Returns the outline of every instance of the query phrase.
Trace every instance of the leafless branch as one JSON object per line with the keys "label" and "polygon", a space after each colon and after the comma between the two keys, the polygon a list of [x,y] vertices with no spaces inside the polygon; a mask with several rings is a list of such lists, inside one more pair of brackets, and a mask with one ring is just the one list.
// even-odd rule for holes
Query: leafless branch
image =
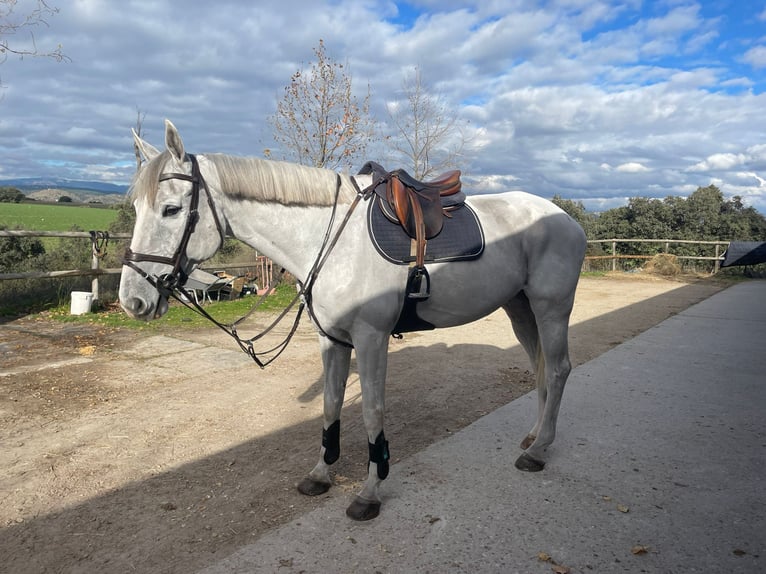
{"label": "leafless branch", "polygon": [[[63,53],[63,47],[59,44],[55,49],[47,51],[41,51],[37,46],[35,37],[32,29],[41,26],[48,27],[48,18],[57,14],[59,9],[51,6],[44,0],[37,0],[35,8],[25,15],[16,15],[17,0],[0,0],[0,62],[4,61],[10,54],[22,58],[26,56],[37,57],[48,57],[58,61],[70,61],[69,57]],[[31,45],[22,46],[19,42],[13,44],[11,38],[23,33],[28,34],[28,38]]]}
{"label": "leafless branch", "polygon": [[402,82],[403,99],[386,105],[388,113],[396,134],[389,141],[392,149],[407,165],[415,177],[425,179],[447,169],[457,167],[460,159],[469,140],[465,126],[455,111],[439,96],[428,91],[423,83],[420,69],[416,67],[413,73],[405,76]]}

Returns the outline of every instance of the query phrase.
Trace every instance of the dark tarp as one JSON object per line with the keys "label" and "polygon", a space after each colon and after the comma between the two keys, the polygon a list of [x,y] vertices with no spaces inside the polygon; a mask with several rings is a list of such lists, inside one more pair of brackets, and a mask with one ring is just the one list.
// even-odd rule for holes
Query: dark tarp
{"label": "dark tarp", "polygon": [[766,242],[756,242],[732,241],[725,252],[723,261],[720,267],[755,265],[766,262]]}

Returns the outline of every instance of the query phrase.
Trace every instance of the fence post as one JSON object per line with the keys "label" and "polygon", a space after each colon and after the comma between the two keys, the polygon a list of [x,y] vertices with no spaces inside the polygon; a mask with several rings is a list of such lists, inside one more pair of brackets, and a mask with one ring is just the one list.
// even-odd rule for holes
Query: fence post
{"label": "fence post", "polygon": [[612,271],[616,271],[616,241],[612,240]]}
{"label": "fence post", "polygon": [[[92,291],[93,301],[97,301],[99,298],[99,290],[98,275],[95,275],[92,280],[91,293]],[[99,268],[99,258],[93,250],[91,265],[91,269],[96,270]]]}
{"label": "fence post", "polygon": [[[106,249],[109,239],[109,232],[91,231],[89,233],[91,240],[91,250],[92,254],[91,265],[91,270],[98,270],[100,266],[99,260],[106,255]],[[95,274],[92,280],[91,289],[93,301],[97,301],[99,298],[99,287],[98,274]]]}
{"label": "fence post", "polygon": [[720,269],[719,252],[719,245],[717,242],[715,245],[715,254],[714,269],[713,274],[717,274]]}

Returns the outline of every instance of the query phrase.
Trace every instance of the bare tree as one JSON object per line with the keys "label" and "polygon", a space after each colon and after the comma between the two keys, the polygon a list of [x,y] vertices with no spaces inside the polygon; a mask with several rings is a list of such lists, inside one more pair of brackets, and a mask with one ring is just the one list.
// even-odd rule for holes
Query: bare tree
{"label": "bare tree", "polygon": [[405,163],[405,169],[411,169],[414,177],[422,179],[437,175],[444,170],[457,167],[469,139],[466,133],[466,125],[442,97],[428,91],[423,83],[420,69],[416,67],[412,74],[406,74],[402,82],[403,100],[388,103],[386,107],[396,133],[387,140],[395,155]]}
{"label": "bare tree", "polygon": [[[30,12],[24,15],[17,15],[15,11],[18,0],[0,0],[0,62],[7,59],[8,55],[44,57],[50,57],[57,61],[68,61],[69,59],[63,52],[60,43],[54,50],[46,51],[39,50],[36,44],[33,29],[40,26],[48,26],[47,19],[59,12],[58,8],[50,6],[45,0],[36,0],[36,5]],[[28,33],[31,44],[25,44],[24,41],[12,43],[10,38],[23,33]]]}
{"label": "bare tree", "polygon": [[[274,140],[279,144],[282,157],[302,164],[333,169],[350,166],[364,154],[374,129],[374,123],[369,111],[370,90],[368,85],[367,94],[360,103],[352,92],[352,78],[346,66],[333,60],[326,52],[324,42],[320,39],[318,47],[314,49],[316,60],[307,71],[300,69],[293,74],[281,100],[278,101],[276,113],[269,118],[274,131]],[[271,158],[272,150],[265,150],[265,155]]]}

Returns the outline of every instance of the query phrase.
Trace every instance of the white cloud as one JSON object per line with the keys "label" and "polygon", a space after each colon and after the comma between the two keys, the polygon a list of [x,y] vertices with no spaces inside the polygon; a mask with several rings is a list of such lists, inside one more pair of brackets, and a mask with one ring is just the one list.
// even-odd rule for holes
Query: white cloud
{"label": "white cloud", "polygon": [[709,30],[695,35],[687,41],[684,52],[693,54],[700,51],[719,37],[719,33],[715,30]]}
{"label": "white cloud", "polygon": [[754,84],[753,80],[749,78],[745,77],[738,77],[734,78],[720,82],[720,86],[726,88],[735,88],[739,87],[746,88],[752,88]]}
{"label": "white cloud", "polygon": [[748,50],[743,57],[744,61],[756,69],[766,68],[766,46],[760,45],[761,46],[756,46]]}
{"label": "white cloud", "polygon": [[748,162],[754,167],[766,170],[766,143],[762,144],[759,144],[748,147],[746,151],[748,158]]}
{"label": "white cloud", "polygon": [[464,179],[465,183],[470,185],[472,193],[494,193],[506,191],[515,188],[515,183],[519,179],[511,175],[503,176],[486,176],[472,179],[470,176]]}
{"label": "white cloud", "polygon": [[620,165],[615,168],[617,172],[626,173],[638,173],[650,171],[650,169],[638,162],[628,162]]}
{"label": "white cloud", "polygon": [[[138,108],[147,114],[144,125],[147,140],[162,145],[162,120],[167,116],[179,127],[189,150],[259,155],[265,146],[274,148],[267,120],[292,73],[314,57],[312,49],[322,37],[330,55],[349,65],[356,87],[370,85],[377,119],[386,120],[384,103],[400,97],[402,72],[419,65],[426,83],[462,112],[473,133],[474,154],[461,167],[475,190],[485,192],[519,187],[548,198],[556,194],[601,205],[639,195],[665,196],[688,193],[717,177],[724,192],[764,197],[759,179],[737,174],[766,174],[766,95],[762,71],[766,65],[764,39],[721,36],[726,31],[713,7],[690,2],[641,3],[606,0],[414,0],[408,4],[423,14],[408,25],[394,25],[396,4],[383,0],[262,0],[256,4],[245,0],[188,0],[182,9],[169,0],[78,0],[64,6],[35,37],[40,47],[61,44],[73,61],[64,65],[42,59],[7,60],[0,68],[3,91],[0,100],[0,156],[4,178],[54,174],[78,179],[89,173],[114,181],[130,181],[132,153],[130,134]],[[744,66],[720,46],[749,46]]]}
{"label": "white cloud", "polygon": [[688,171],[708,172],[715,171],[727,171],[739,166],[745,164],[747,160],[747,156],[743,154],[725,153],[717,153],[710,156],[706,159],[688,168]]}
{"label": "white cloud", "polygon": [[734,175],[741,180],[750,187],[754,186],[766,190],[766,179],[765,179],[754,172],[738,172]]}

